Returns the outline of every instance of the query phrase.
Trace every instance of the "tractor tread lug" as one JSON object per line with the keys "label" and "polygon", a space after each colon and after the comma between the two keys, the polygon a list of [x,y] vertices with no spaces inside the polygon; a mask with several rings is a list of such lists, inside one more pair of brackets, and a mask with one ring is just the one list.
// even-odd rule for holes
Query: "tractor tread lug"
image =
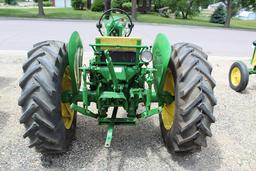
{"label": "tractor tread lug", "polygon": [[31,104],[23,113],[20,119],[20,123],[24,123],[28,120],[26,119],[29,119],[38,108],[40,106],[36,105],[38,104],[32,103]]}
{"label": "tractor tread lug", "polygon": [[32,98],[35,102],[36,103],[37,103],[40,108],[46,113],[49,115],[52,115],[55,109],[55,108],[56,107],[51,104],[46,102],[40,98],[36,96],[33,96]]}
{"label": "tractor tread lug", "polygon": [[58,53],[54,52],[50,47],[42,47],[43,50],[45,50],[43,51],[47,53],[56,60],[58,57]]}
{"label": "tractor tread lug", "polygon": [[198,107],[201,111],[202,109],[203,115],[204,113],[207,117],[208,115],[208,117],[213,124],[216,120],[212,113],[209,109],[207,109],[206,105],[203,103],[201,103]]}
{"label": "tractor tread lug", "polygon": [[35,122],[34,121],[31,125],[26,131],[23,136],[23,138],[25,138],[32,135],[33,134],[39,129],[39,125]]}
{"label": "tractor tread lug", "polygon": [[174,141],[172,141],[172,145],[174,152],[179,152],[180,150],[180,149],[176,142]]}
{"label": "tractor tread lug", "polygon": [[180,128],[181,133],[182,133],[198,123],[201,119],[202,121],[203,116],[204,115],[197,110],[194,110],[193,114],[192,115],[189,120],[185,122],[185,121],[180,124],[181,130]]}
{"label": "tractor tread lug", "polygon": [[51,44],[47,43],[41,43],[40,45],[36,46],[31,50],[27,53],[28,58],[30,58],[33,53],[34,53],[40,49],[45,46],[49,46]]}
{"label": "tractor tread lug", "polygon": [[207,127],[204,122],[200,122],[198,125],[198,126],[201,131],[202,132],[207,136],[212,137],[212,134],[210,128]]}
{"label": "tractor tread lug", "polygon": [[51,151],[52,153],[56,152],[60,153],[65,152],[67,151],[63,149],[64,148],[53,146],[54,145],[47,143],[43,143],[45,144],[41,144],[40,147],[41,149],[45,149],[41,151],[43,151],[47,150],[48,152]]}
{"label": "tractor tread lug", "polygon": [[49,42],[47,41],[42,41],[40,42],[39,42],[33,45],[33,48],[40,47],[41,47],[42,43],[44,45],[49,45]]}
{"label": "tractor tread lug", "polygon": [[42,117],[37,113],[35,113],[32,118],[38,123],[40,124],[40,123],[45,126],[51,130],[55,130],[55,127],[53,123],[52,123],[48,120]]}
{"label": "tractor tread lug", "polygon": [[197,72],[198,71],[206,77],[209,81],[213,89],[216,85],[216,83],[212,76],[205,71],[199,67],[196,67]]}
{"label": "tractor tread lug", "polygon": [[188,55],[192,53],[194,50],[193,48],[187,48],[179,53],[181,53],[181,54],[178,59],[178,64],[180,67]]}
{"label": "tractor tread lug", "polygon": [[42,141],[54,144],[59,144],[60,143],[58,139],[56,137],[52,137],[51,135],[46,133],[41,130],[38,131],[34,134],[42,140]]}
{"label": "tractor tread lug", "polygon": [[42,141],[38,138],[34,138],[36,139],[30,143],[29,148],[32,148],[42,144],[44,142]]}
{"label": "tractor tread lug", "polygon": [[51,77],[54,79],[57,78],[57,74],[58,75],[55,69],[49,62],[46,58],[38,58],[39,63],[44,67],[50,76]]}
{"label": "tractor tread lug", "polygon": [[19,85],[21,88],[25,88],[24,87],[26,83],[32,75],[41,69],[41,66],[39,64],[35,64],[37,65],[32,66],[27,70],[19,81]]}
{"label": "tractor tread lug", "polygon": [[203,82],[199,85],[199,87],[206,95],[210,100],[213,106],[215,106],[217,104],[217,100],[211,91],[205,86]]}
{"label": "tractor tread lug", "polygon": [[190,74],[191,69],[197,65],[199,61],[200,60],[194,60],[190,62],[189,63],[187,67],[185,67],[187,68],[180,72],[182,73],[179,75],[179,81],[183,81],[186,77],[188,74],[189,72]]}
{"label": "tractor tread lug", "polygon": [[192,56],[196,57],[197,58],[204,63],[209,70],[210,74],[211,73],[213,68],[212,69],[212,65],[206,60],[208,59],[204,59],[206,58],[200,56],[200,55],[193,53],[192,52]]}
{"label": "tractor tread lug", "polygon": [[25,90],[22,91],[21,95],[18,100],[18,104],[19,106],[23,106],[24,103],[27,99],[33,92],[39,88],[39,85],[34,83],[32,83],[30,87]]}
{"label": "tractor tread lug", "polygon": [[192,91],[192,90],[203,78],[202,76],[198,75],[192,79],[193,80],[186,84],[186,85],[179,93],[180,97],[182,98],[186,97],[187,94]]}
{"label": "tractor tread lug", "polygon": [[188,45],[189,45],[189,43],[181,42],[182,43],[178,43],[174,44],[174,48],[177,52],[181,50],[180,49]]}
{"label": "tractor tread lug", "polygon": [[184,138],[179,134],[177,134],[175,139],[178,145],[181,145],[190,141],[192,141],[196,139],[200,134],[199,131],[194,132],[192,135],[191,135],[185,138]]}
{"label": "tractor tread lug", "polygon": [[37,82],[47,93],[51,98],[54,94],[55,92],[55,90],[51,85],[46,83],[40,76],[36,74],[35,76],[34,74],[34,78]]}
{"label": "tractor tread lug", "polygon": [[45,53],[44,52],[40,52],[40,53],[34,55],[34,53],[30,58],[29,57],[23,65],[22,68],[24,72],[25,72],[32,63],[38,58],[45,55]]}
{"label": "tractor tread lug", "polygon": [[198,146],[207,147],[207,143],[205,135],[201,135],[197,137],[194,141],[194,143],[198,145]]}
{"label": "tractor tread lug", "polygon": [[198,96],[193,99],[195,100],[192,100],[187,104],[179,109],[181,109],[181,114],[182,116],[186,116],[191,110],[198,106],[198,104],[200,104],[204,99],[204,95],[202,94],[198,94]]}

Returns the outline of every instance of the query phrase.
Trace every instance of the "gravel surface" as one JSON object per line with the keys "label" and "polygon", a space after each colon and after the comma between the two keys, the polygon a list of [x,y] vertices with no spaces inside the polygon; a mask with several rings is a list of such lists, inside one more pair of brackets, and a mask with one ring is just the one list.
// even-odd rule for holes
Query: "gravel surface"
{"label": "gravel surface", "polygon": [[[70,151],[63,155],[43,157],[32,149],[28,149],[28,140],[24,140],[22,137],[24,130],[23,126],[19,124],[18,120],[21,114],[20,109],[17,104],[17,100],[20,93],[18,85],[18,79],[21,75],[21,64],[24,59],[19,55],[0,55],[0,162],[0,170],[44,170],[47,168],[51,170],[121,170],[191,170],[256,170],[256,136],[255,132],[256,128],[256,119],[255,108],[256,100],[255,96],[256,92],[256,81],[255,76],[250,76],[250,82],[247,89],[241,94],[236,93],[229,88],[227,78],[228,70],[234,59],[214,58],[209,58],[214,68],[213,74],[217,82],[215,94],[218,100],[218,104],[215,109],[216,123],[212,125],[213,138],[208,139],[208,148],[203,148],[201,152],[181,156],[176,156],[169,154],[163,144],[160,133],[158,116],[153,117],[141,122],[136,126],[132,127],[126,126],[121,126],[115,129],[111,148],[104,148],[104,142],[106,134],[106,126],[98,126],[96,121],[80,116],[78,118],[78,125],[76,139],[73,143]],[[51,165],[45,166],[45,159],[51,160]],[[249,60],[246,59],[247,64]]]}

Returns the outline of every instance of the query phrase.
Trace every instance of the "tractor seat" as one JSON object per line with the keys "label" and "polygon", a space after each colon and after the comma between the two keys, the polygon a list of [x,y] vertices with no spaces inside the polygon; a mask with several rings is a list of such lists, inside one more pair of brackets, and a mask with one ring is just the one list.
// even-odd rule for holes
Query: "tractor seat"
{"label": "tractor seat", "polygon": [[256,46],[256,39],[253,43],[254,46]]}

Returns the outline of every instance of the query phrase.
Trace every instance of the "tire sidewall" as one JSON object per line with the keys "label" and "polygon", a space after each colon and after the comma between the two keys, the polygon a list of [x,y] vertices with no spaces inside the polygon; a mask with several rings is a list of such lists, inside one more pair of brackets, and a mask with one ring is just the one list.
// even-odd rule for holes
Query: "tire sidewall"
{"label": "tire sidewall", "polygon": [[[230,68],[229,73],[229,84],[232,89],[238,92],[240,92],[244,90],[247,86],[249,81],[249,74],[247,66],[241,61],[236,61],[238,62],[233,63]],[[239,68],[239,70],[241,74],[241,78],[240,82],[238,86],[233,85],[231,81],[231,74],[234,67],[235,69],[235,67]]]}

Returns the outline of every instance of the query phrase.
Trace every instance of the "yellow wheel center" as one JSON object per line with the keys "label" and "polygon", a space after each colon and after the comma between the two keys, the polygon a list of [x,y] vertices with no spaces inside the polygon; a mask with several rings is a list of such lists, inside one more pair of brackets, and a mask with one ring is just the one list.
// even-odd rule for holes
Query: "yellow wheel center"
{"label": "yellow wheel center", "polygon": [[[162,119],[164,127],[168,130],[172,127],[175,114],[175,100],[170,104],[164,104],[162,111]],[[170,92],[169,93],[173,96],[175,96],[175,86],[173,76],[171,71],[169,69],[166,75],[164,86],[164,91]]]}
{"label": "yellow wheel center", "polygon": [[241,72],[239,68],[238,67],[234,67],[231,72],[231,82],[234,86],[238,86],[240,84],[241,80]]}
{"label": "yellow wheel center", "polygon": [[[70,129],[74,118],[75,113],[70,107],[70,103],[61,103],[61,112],[64,123],[64,125],[66,129]],[[72,86],[72,84],[69,72],[70,72],[69,70],[69,66],[66,67],[66,68],[63,76],[61,85],[62,91],[63,92],[70,90],[71,90]]]}

